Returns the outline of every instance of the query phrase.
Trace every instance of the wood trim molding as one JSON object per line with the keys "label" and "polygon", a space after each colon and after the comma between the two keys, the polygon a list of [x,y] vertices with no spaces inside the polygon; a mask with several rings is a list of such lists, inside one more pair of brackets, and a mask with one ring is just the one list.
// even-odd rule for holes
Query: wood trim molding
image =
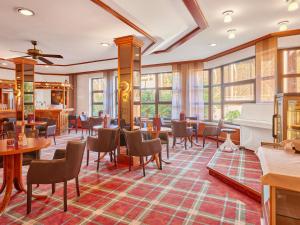
{"label": "wood trim molding", "polygon": [[[218,58],[238,51],[255,45],[256,43],[269,38],[274,37],[283,37],[288,36],[299,35],[300,33],[300,29],[295,29],[297,30],[290,30],[281,32],[277,32],[271,33],[250,41],[240,45],[224,51],[208,57],[203,59],[198,59],[182,61],[169,62],[154,64],[142,65],[142,68],[152,67],[156,67],[170,65],[178,63],[182,63],[201,62],[205,62],[213,60]],[[117,58],[113,58],[109,59],[105,59],[86,62],[70,64],[62,65],[58,65],[61,66],[71,66],[85,64],[94,62],[98,62],[110,60],[117,60]],[[94,73],[112,70],[116,70],[116,69],[113,68],[109,69],[97,70],[91,71],[87,71],[75,73],[67,73],[70,74],[79,74],[77,75],[83,74]],[[36,71],[36,74],[47,75],[45,74],[61,75],[65,76],[66,74],[41,73],[37,72]],[[14,70],[14,69],[1,66],[0,67],[1,69]],[[11,61],[6,59],[1,59],[5,61]],[[40,65],[42,64],[38,64],[36,65]],[[51,66],[55,66],[57,65],[53,65]]]}
{"label": "wood trim molding", "polygon": [[149,45],[142,53],[146,52],[146,50],[147,50],[157,42],[157,40],[152,36],[144,30],[139,27],[135,24],[129,20],[113,9],[102,1],[100,0],[91,0],[91,1],[105,10],[109,13],[113,15],[115,17],[129,26],[138,32],[142,34],[149,39],[151,43]]}
{"label": "wood trim molding", "polygon": [[[46,66],[50,66],[48,67],[54,66],[66,67],[80,65],[93,63],[100,62],[115,60],[119,59],[117,58],[106,58],[108,59],[103,59],[88,61],[76,63],[68,64],[56,64],[48,65]],[[35,64],[41,66],[45,66],[47,65],[45,64]]]}
{"label": "wood trim molding", "polygon": [[188,10],[192,16],[197,25],[198,26],[191,31],[175,42],[165,49],[163,50],[159,50],[152,53],[157,54],[168,52],[178,47],[186,42],[191,39],[199,33],[206,29],[208,26],[208,24],[205,18],[197,1],[198,0],[183,0],[183,2]]}

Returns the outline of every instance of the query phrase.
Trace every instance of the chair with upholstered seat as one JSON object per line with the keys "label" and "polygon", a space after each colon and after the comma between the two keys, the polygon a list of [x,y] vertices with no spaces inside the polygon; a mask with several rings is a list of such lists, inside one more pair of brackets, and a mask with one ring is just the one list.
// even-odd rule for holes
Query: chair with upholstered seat
{"label": "chair with upholstered seat", "polygon": [[[78,177],[80,170],[86,142],[71,141],[67,143],[66,150],[58,150],[60,154],[66,156],[59,159],[47,160],[33,160],[30,165],[27,176],[27,213],[31,212],[32,186],[34,184],[52,184],[53,186],[57,183],[64,182],[64,211],[67,211],[67,181],[75,178],[76,184],[76,188],[77,196],[80,196],[79,182]],[[53,193],[55,188],[52,188]]]}
{"label": "chair with upholstered seat", "polygon": [[143,171],[143,176],[145,176],[145,168],[144,157],[151,156],[158,154],[160,165],[160,169],[162,169],[161,150],[162,150],[161,143],[160,139],[158,138],[150,140],[143,141],[142,138],[142,134],[140,130],[132,131],[128,131],[124,130],[128,151],[129,159],[129,171],[131,171],[132,158],[133,156],[140,157],[140,161],[142,165]]}
{"label": "chair with upholstered seat", "polygon": [[81,136],[82,140],[84,137],[84,133],[83,135],[84,130],[90,135],[91,130],[90,121],[90,120],[86,115],[82,114],[79,116],[80,120],[81,127],[80,127],[82,131],[82,138]]}
{"label": "chair with upholstered seat", "polygon": [[89,163],[89,155],[90,151],[93,151],[98,153],[97,164],[97,172],[99,169],[100,153],[109,153],[110,155],[110,161],[114,160],[115,167],[117,165],[116,156],[116,150],[118,142],[119,133],[119,129],[101,128],[102,129],[98,129],[98,137],[88,136],[87,141],[87,166]]}
{"label": "chair with upholstered seat", "polygon": [[217,143],[217,147],[219,147],[219,137],[221,133],[221,129],[223,128],[224,123],[223,119],[221,119],[217,122],[219,123],[215,126],[210,126],[208,125],[204,128],[203,133],[203,148],[205,145],[205,141],[208,136],[215,137],[216,137]]}
{"label": "chair with upholstered seat", "polygon": [[[193,135],[194,133],[196,143],[198,143],[198,124],[196,123],[195,123],[191,124],[191,126],[193,131]],[[193,120],[197,121],[198,119],[198,117],[196,116],[191,116],[189,117],[185,117],[185,119],[189,120]]]}
{"label": "chair with upholstered seat", "polygon": [[187,121],[179,121],[173,120],[172,122],[172,126],[173,144],[173,148],[175,147],[176,143],[176,139],[179,138],[183,138],[184,140],[184,144],[186,150],[187,148],[187,140],[189,139],[191,143],[191,148],[193,143],[192,140],[193,132],[192,127],[188,127],[187,125]]}

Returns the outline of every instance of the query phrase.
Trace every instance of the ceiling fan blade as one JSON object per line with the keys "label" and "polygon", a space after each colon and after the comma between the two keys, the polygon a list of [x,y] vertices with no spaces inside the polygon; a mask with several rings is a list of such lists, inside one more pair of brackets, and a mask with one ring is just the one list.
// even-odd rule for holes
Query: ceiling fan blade
{"label": "ceiling fan blade", "polygon": [[17,51],[13,50],[9,50],[10,52],[14,52],[19,53],[27,54],[27,52]]}
{"label": "ceiling fan blade", "polygon": [[62,58],[64,57],[60,55],[50,54],[40,54],[40,56],[45,57],[58,58]]}
{"label": "ceiling fan blade", "polygon": [[53,63],[47,59],[42,57],[38,57],[38,59],[45,63],[49,65],[52,65]]}

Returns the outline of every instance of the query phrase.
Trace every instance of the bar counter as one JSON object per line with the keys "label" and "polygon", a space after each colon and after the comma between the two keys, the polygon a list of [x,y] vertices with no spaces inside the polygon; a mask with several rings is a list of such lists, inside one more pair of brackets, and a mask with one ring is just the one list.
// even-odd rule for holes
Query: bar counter
{"label": "bar counter", "polygon": [[60,135],[61,134],[68,129],[68,114],[74,110],[72,108],[68,108],[66,109],[36,109],[35,112],[35,117],[38,118],[46,118],[54,120],[56,123],[56,135]]}
{"label": "bar counter", "polygon": [[16,111],[14,110],[0,110],[0,119],[7,118],[16,118]]}

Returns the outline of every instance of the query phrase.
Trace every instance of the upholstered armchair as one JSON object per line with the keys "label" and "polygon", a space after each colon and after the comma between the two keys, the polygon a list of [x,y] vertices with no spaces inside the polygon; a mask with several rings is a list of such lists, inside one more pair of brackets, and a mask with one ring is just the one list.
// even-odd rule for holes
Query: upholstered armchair
{"label": "upholstered armchair", "polygon": [[13,122],[5,121],[4,120],[2,127],[3,125],[2,130],[3,128],[2,135],[4,139],[6,135],[6,137],[8,136],[8,132],[10,131],[14,131],[15,130],[14,128],[14,124]]}
{"label": "upholstered armchair", "polygon": [[[195,123],[191,124],[191,125],[193,132],[194,137],[195,135],[195,140],[198,144],[198,124],[196,123]],[[190,117],[186,117],[186,119],[193,120],[198,120],[198,117],[196,116],[192,116]]]}
{"label": "upholstered armchair", "polygon": [[46,133],[45,137],[47,138],[52,136],[55,144],[56,146],[56,137],[55,139],[56,131],[56,125],[50,125],[46,127]]}
{"label": "upholstered armchair", "polygon": [[68,115],[68,133],[70,133],[72,129],[75,129],[76,134],[77,134],[78,128],[78,123],[77,116],[75,115]]}
{"label": "upholstered armchair", "polygon": [[192,148],[192,140],[193,132],[192,127],[188,127],[187,125],[187,121],[177,121],[173,120],[172,122],[172,126],[173,144],[173,149],[175,146],[177,137],[178,138],[184,138],[184,141],[185,149],[187,149],[187,141],[189,138]]}
{"label": "upholstered armchair", "polygon": [[140,157],[141,165],[142,163],[143,172],[143,176],[145,176],[145,168],[144,157],[151,156],[158,154],[160,165],[160,169],[162,169],[161,150],[162,150],[161,143],[160,139],[158,138],[150,140],[143,141],[142,138],[142,134],[140,130],[132,131],[128,131],[124,130],[128,151],[129,159],[129,171],[131,171],[132,158],[133,156]]}
{"label": "upholstered armchair", "polygon": [[57,150],[61,153],[55,155],[60,155],[60,159],[46,160],[33,160],[30,165],[27,176],[27,213],[31,212],[32,186],[34,184],[52,184],[52,192],[56,191],[55,190],[55,183],[64,183],[64,194],[64,211],[67,211],[67,181],[75,178],[76,184],[76,188],[77,196],[80,196],[79,182],[78,177],[80,170],[86,142],[71,141],[67,143],[66,150]]}
{"label": "upholstered armchair", "polygon": [[89,155],[90,151],[93,151],[98,153],[97,166],[97,172],[99,169],[100,157],[100,153],[109,153],[111,162],[114,160],[115,167],[117,165],[116,156],[116,150],[118,142],[119,133],[119,129],[102,128],[98,130],[98,137],[88,136],[87,141],[87,166],[89,163]]}
{"label": "upholstered armchair", "polygon": [[93,135],[93,127],[96,126],[101,125],[103,121],[103,118],[101,117],[90,117],[89,122],[90,130],[90,134]]}
{"label": "upholstered armchair", "polygon": [[82,114],[82,115],[79,116],[80,120],[81,127],[82,133],[82,140],[84,137],[83,132],[85,129],[87,134],[87,131],[90,136],[91,127],[90,124],[90,120],[87,116]]}
{"label": "upholstered armchair", "polygon": [[219,138],[221,131],[222,127],[224,126],[224,122],[223,119],[221,119],[217,122],[219,123],[215,126],[206,126],[203,131],[203,146],[204,148],[205,144],[206,137],[211,136],[216,137],[217,143],[217,147],[219,147]]}

